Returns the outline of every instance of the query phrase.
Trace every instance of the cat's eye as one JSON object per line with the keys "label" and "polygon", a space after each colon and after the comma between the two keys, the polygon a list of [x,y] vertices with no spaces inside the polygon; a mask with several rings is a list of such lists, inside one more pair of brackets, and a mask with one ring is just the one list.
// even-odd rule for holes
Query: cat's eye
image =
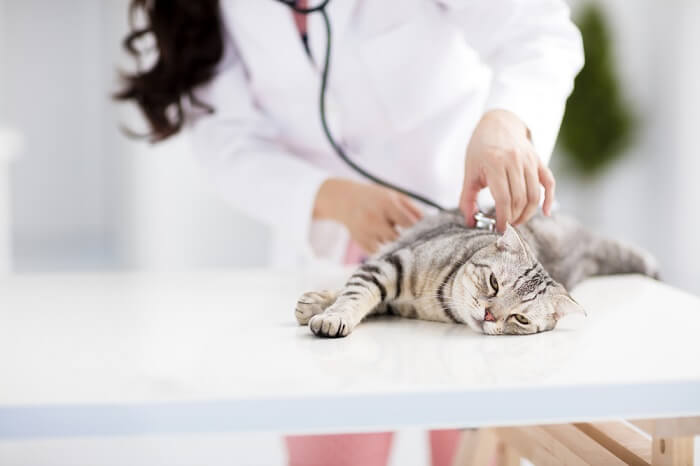
{"label": "cat's eye", "polygon": [[491,287],[494,291],[494,295],[498,293],[499,289],[498,281],[496,279],[494,274],[493,273],[490,275],[489,282]]}
{"label": "cat's eye", "polygon": [[523,325],[527,325],[531,322],[526,317],[520,314],[514,314],[515,319],[521,324]]}

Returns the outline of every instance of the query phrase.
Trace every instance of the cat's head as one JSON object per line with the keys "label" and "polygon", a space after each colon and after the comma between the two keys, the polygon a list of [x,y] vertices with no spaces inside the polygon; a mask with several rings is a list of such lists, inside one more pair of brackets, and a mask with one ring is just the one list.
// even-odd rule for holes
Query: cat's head
{"label": "cat's head", "polygon": [[460,304],[459,312],[472,329],[488,334],[531,334],[553,329],[562,316],[572,313],[586,313],[570,296],[563,286],[553,280],[536,259],[529,247],[522,239],[515,229],[508,225],[504,234],[492,244],[480,250],[464,265],[452,291],[452,301]]}

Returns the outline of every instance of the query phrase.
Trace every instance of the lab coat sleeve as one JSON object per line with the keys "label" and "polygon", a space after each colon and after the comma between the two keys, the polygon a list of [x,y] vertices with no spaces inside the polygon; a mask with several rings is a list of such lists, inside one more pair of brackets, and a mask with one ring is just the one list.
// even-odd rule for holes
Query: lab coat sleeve
{"label": "lab coat sleeve", "polygon": [[443,0],[443,4],[462,30],[469,45],[474,48],[493,73],[490,92],[484,110],[503,109],[511,111],[520,117],[529,128],[535,149],[542,160],[547,162],[551,156],[564,112],[566,101],[572,90],[575,77],[583,66],[583,48],[580,33],[571,21],[568,6],[560,0]]}
{"label": "lab coat sleeve", "polygon": [[235,208],[272,227],[279,234],[285,235],[285,243],[307,258],[312,254],[309,238],[315,196],[320,186],[328,176],[326,172],[297,156],[287,149],[281,140],[276,124],[257,106],[251,94],[242,63],[229,63],[212,81],[197,92],[198,99],[213,106],[215,113],[196,117],[190,126],[191,143],[195,157],[199,159],[216,191]]}

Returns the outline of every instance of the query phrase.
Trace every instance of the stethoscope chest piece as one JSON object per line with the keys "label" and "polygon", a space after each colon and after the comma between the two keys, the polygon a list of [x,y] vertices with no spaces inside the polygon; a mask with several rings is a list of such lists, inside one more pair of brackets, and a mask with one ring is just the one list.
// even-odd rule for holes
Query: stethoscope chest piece
{"label": "stethoscope chest piece", "polygon": [[492,232],[495,231],[496,220],[492,218],[487,216],[481,212],[477,212],[474,216],[475,222],[475,228]]}

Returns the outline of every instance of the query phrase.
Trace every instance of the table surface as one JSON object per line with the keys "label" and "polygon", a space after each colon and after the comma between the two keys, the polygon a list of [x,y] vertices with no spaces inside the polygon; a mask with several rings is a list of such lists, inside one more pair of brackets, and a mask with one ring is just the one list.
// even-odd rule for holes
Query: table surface
{"label": "table surface", "polygon": [[581,284],[572,294],[588,311],[588,317],[567,316],[554,331],[530,336],[482,336],[463,326],[387,317],[367,320],[345,339],[319,339],[295,322],[293,309],[300,292],[341,284],[346,272],[336,269],[284,272],[265,270],[220,271],[166,276],[116,274],[11,277],[0,280],[0,437],[66,436],[70,435],[258,430],[282,432],[328,432],[373,430],[403,427],[438,427],[524,424],[618,418],[700,415],[700,299],[638,275],[597,278]]}

